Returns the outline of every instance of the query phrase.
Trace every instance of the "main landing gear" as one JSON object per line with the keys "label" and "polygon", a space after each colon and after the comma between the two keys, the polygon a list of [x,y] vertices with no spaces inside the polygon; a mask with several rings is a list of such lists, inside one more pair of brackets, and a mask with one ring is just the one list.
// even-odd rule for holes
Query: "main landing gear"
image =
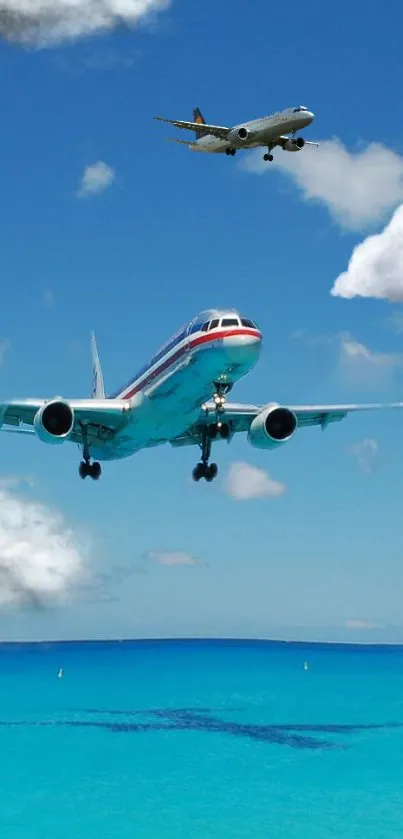
{"label": "main landing gear", "polygon": [[82,460],[79,466],[79,474],[82,479],[84,479],[88,476],[95,480],[99,479],[102,471],[100,463],[96,461],[93,462]]}
{"label": "main landing gear", "polygon": [[268,153],[265,153],[263,156],[263,160],[266,162],[272,162],[274,158],[272,152],[271,154],[272,148],[271,146],[268,146]]}
{"label": "main landing gear", "polygon": [[226,155],[229,156],[235,156],[236,152],[236,150],[235,149],[227,148],[226,151]]}
{"label": "main landing gear", "polygon": [[202,455],[200,461],[193,470],[192,476],[194,481],[199,481],[202,477],[208,482],[213,481],[218,473],[218,467],[216,463],[209,463],[211,452],[212,441],[220,437],[223,439],[228,439],[230,432],[230,426],[221,420],[224,413],[224,408],[226,397],[226,393],[231,389],[230,385],[217,384],[214,396],[214,400],[216,411],[216,422],[207,425],[203,428],[201,444],[200,444]]}
{"label": "main landing gear", "polygon": [[97,481],[101,476],[102,471],[100,463],[96,461],[91,462],[90,452],[89,451],[87,429],[85,425],[82,425],[83,445],[83,459],[79,466],[79,475],[81,479],[85,479],[88,476]]}

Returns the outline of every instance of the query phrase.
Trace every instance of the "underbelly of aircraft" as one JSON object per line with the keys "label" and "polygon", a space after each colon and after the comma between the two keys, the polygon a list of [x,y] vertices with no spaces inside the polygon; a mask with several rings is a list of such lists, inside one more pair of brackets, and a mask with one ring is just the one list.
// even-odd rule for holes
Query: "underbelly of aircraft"
{"label": "underbelly of aircraft", "polygon": [[144,402],[133,411],[132,419],[125,428],[118,432],[115,438],[98,449],[92,448],[91,453],[95,459],[104,461],[126,458],[145,448],[161,445],[182,434],[199,419],[202,404],[211,399],[215,391],[214,382],[232,383],[249,372],[244,366],[231,364],[228,360],[224,351],[214,348],[188,354],[169,374],[146,389]]}

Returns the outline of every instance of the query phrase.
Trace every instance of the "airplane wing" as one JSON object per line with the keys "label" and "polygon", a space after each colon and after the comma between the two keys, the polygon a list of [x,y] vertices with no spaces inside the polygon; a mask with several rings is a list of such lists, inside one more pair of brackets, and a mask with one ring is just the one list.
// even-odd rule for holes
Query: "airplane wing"
{"label": "airplane wing", "polygon": [[[289,405],[282,405],[277,407],[287,408],[295,414],[297,421],[297,429],[312,426],[319,426],[324,431],[329,424],[343,420],[348,414],[354,412],[403,408],[403,402],[386,404],[367,404],[305,405],[301,406]],[[222,421],[231,424],[231,434],[228,440],[236,433],[241,432],[247,433],[252,422],[259,413],[270,406],[266,405],[259,405],[226,403]],[[206,404],[198,422],[187,431],[187,433],[170,441],[172,446],[179,446],[200,444],[205,427],[216,422],[215,404],[211,402]]]}
{"label": "airplane wing", "polygon": [[217,126],[191,122],[166,119],[161,117],[155,117],[155,119],[172,125],[178,128],[188,130],[197,131],[198,135],[212,135],[221,139],[226,139],[231,129],[227,127]]}
{"label": "airplane wing", "polygon": [[198,143],[187,140],[182,140],[175,138],[166,138],[168,142],[173,142],[179,144],[184,145],[188,147],[194,147],[198,145],[196,144]]}
{"label": "airplane wing", "polygon": [[[101,445],[112,438],[116,432],[126,425],[130,408],[127,400],[103,399],[92,398],[83,400],[66,400],[74,413],[74,424],[72,433],[69,440],[78,444],[83,444],[83,426],[87,427],[87,438],[90,445]],[[0,402],[0,431],[28,434],[35,434],[34,425],[34,419],[39,409],[49,402],[60,400],[59,396],[53,400],[35,399],[13,400],[6,402]]]}

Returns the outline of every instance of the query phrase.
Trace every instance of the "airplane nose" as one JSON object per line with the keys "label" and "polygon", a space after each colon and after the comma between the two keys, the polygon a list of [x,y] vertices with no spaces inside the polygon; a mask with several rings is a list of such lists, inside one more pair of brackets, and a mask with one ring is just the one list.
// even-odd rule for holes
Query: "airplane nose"
{"label": "airplane nose", "polygon": [[260,353],[262,341],[262,337],[260,333],[256,333],[227,335],[223,340],[224,349],[227,357],[231,363],[239,365],[253,365],[256,361]]}

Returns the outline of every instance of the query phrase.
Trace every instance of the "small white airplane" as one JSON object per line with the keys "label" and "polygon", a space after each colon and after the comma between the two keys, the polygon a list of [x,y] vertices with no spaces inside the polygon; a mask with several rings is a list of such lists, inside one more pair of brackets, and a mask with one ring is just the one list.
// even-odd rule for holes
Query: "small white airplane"
{"label": "small white airplane", "polygon": [[[166,119],[161,117],[154,117],[157,120],[171,124],[177,128],[194,131],[196,139],[192,142],[169,138],[171,142],[176,142],[187,146],[194,151],[213,153],[225,153],[234,156],[237,150],[259,147],[267,147],[267,151],[262,158],[266,161],[273,161],[272,150],[279,145],[284,151],[293,152],[300,151],[306,144],[318,146],[320,144],[307,141],[301,136],[295,138],[295,133],[311,124],[315,115],[304,106],[299,106],[274,113],[264,117],[240,124],[233,127],[218,126],[206,124],[205,120],[199,108],[195,108],[193,112],[194,121],[190,122]],[[286,135],[291,132],[291,137]]]}
{"label": "small white airplane", "polygon": [[227,403],[226,396],[236,382],[252,370],[259,357],[262,344],[262,334],[256,323],[233,310],[210,309],[199,314],[184,327],[123,387],[109,397],[105,397],[105,388],[94,335],[92,335],[93,380],[91,399],[70,399],[57,396],[51,399],[15,399],[0,404],[0,426],[4,431],[35,434],[43,443],[58,444],[70,441],[79,445],[84,455],[79,468],[80,477],[98,479],[101,474],[100,460],[109,461],[129,457],[142,449],[167,443],[173,446],[198,445],[202,456],[192,473],[195,481],[205,478],[210,483],[217,475],[217,465],[210,462],[212,442],[219,439],[230,441],[236,432],[245,432],[250,445],[265,450],[271,450],[289,441],[299,428],[316,425],[325,429],[329,423],[341,420],[349,413],[361,410],[403,408],[403,403],[359,405],[282,405],[272,402],[259,405]]}

